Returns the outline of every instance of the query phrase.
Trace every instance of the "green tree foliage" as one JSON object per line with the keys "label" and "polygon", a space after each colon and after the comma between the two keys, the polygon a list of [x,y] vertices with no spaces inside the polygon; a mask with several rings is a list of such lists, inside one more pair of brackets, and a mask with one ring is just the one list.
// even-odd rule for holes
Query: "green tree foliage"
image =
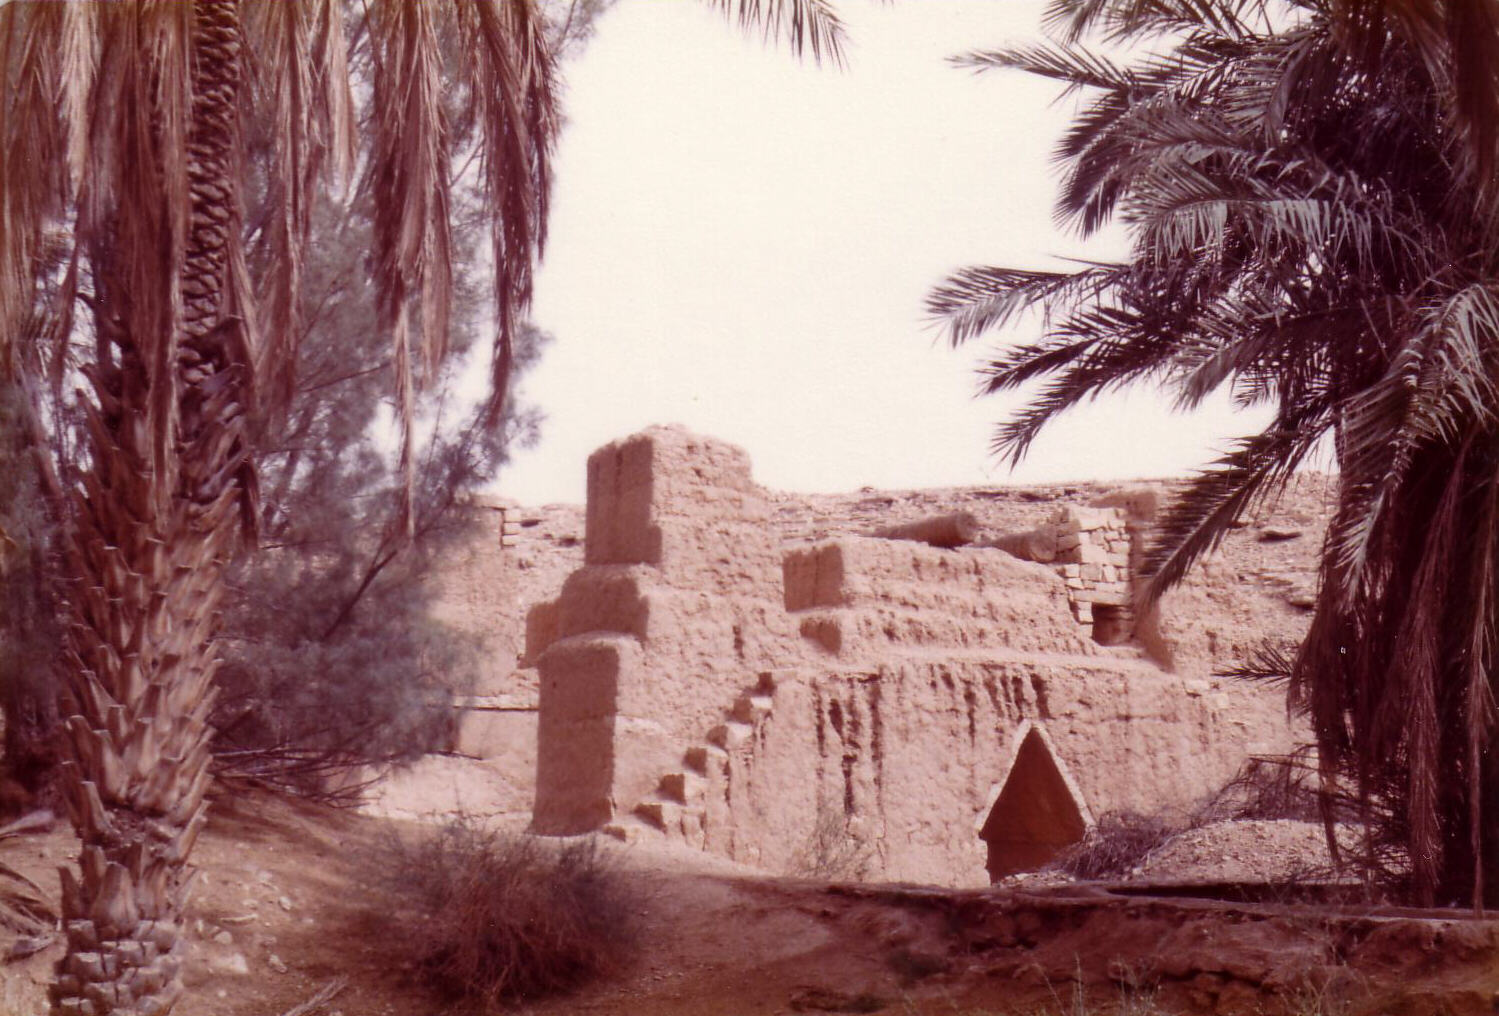
{"label": "green tree foliage", "polygon": [[[390,454],[389,348],[380,331],[368,253],[373,243],[372,207],[367,195],[351,205],[322,196],[315,205],[300,298],[298,360],[285,409],[265,421],[255,444],[261,488],[261,542],[255,554],[242,557],[230,574],[215,724],[215,754],[221,771],[251,775],[297,792],[325,793],[343,770],[407,761],[450,741],[453,696],[468,693],[478,673],[475,641],[432,618],[430,570],[439,554],[457,540],[472,538],[460,503],[465,494],[493,480],[513,447],[534,441],[541,414],[510,399],[496,428],[462,398],[458,382],[491,328],[478,247],[485,227],[473,178],[459,178],[452,192],[460,207],[453,236],[450,360],[417,393],[424,448],[414,462],[411,533],[396,526],[403,480]],[[551,0],[543,5],[550,45],[558,55],[579,53],[613,0]],[[512,377],[518,377],[536,361],[548,336],[524,323],[514,338]],[[263,226],[248,265],[263,286],[277,266]],[[459,147],[471,143],[472,122],[450,103],[446,113]],[[269,223],[274,193],[264,193],[252,222]],[[357,90],[369,94],[368,67],[356,61]]]}
{"label": "green tree foliage", "polygon": [[[456,532],[454,498],[493,479],[512,441],[534,440],[539,414],[509,406],[500,427],[487,427],[452,394],[457,371],[447,366],[416,394],[426,423],[425,451],[416,467],[416,541],[392,533],[393,493],[403,484],[388,460],[390,345],[382,336],[367,258],[373,242],[369,198],[347,205],[321,194],[314,199],[306,264],[300,272],[297,363],[290,403],[265,421],[256,436],[255,458],[267,496],[263,511],[264,553],[240,558],[230,577],[218,707],[214,715],[221,768],[260,775],[305,789],[318,785],[330,766],[400,759],[441,744],[451,714],[449,689],[462,690],[474,664],[461,635],[432,627],[421,572],[432,553]],[[0,484],[0,511],[12,516],[11,528],[31,541],[11,565],[0,690],[8,768],[29,789],[37,789],[55,758],[56,681],[63,645],[56,615],[62,559],[37,527],[45,505],[34,495],[32,443],[6,445],[19,470]],[[465,206],[454,233],[453,352],[466,364],[488,331],[477,243],[484,229],[473,180],[460,180],[454,195]],[[58,445],[50,470],[71,472],[86,438],[65,383],[32,391]],[[545,6],[550,42],[559,53],[581,51],[611,0],[555,0]],[[261,178],[250,219],[256,242],[249,267],[256,290],[268,293],[280,268],[274,251],[274,213],[284,196]],[[66,268],[51,250],[39,266],[38,312],[54,311]],[[533,364],[545,335],[524,324],[516,334],[513,369],[518,373]],[[55,363],[82,359],[93,337],[84,319],[69,353]],[[254,149],[270,150],[275,122],[262,117]],[[46,376],[51,366],[35,361],[32,377]],[[368,93],[368,66],[355,67]],[[6,441],[31,441],[10,427]],[[53,318],[41,330],[72,325]],[[457,141],[471,142],[469,122]]]}
{"label": "green tree foliage", "polygon": [[[493,479],[514,444],[534,440],[540,414],[510,399],[500,428],[486,427],[482,408],[464,403],[458,382],[463,366],[486,338],[488,306],[478,281],[477,228],[455,231],[451,362],[418,396],[425,434],[415,463],[412,534],[398,526],[401,479],[392,451],[387,391],[390,351],[380,337],[365,259],[372,225],[365,202],[350,211],[331,201],[321,204],[313,224],[315,257],[307,262],[295,389],[285,411],[267,422],[256,443],[262,507],[260,547],[231,570],[214,725],[220,768],[267,779],[290,789],[321,792],[334,770],[403,761],[446,745],[454,695],[469,692],[477,666],[472,640],[431,618],[429,572],[436,555],[455,540],[471,538],[461,504],[464,495]],[[547,337],[532,326],[517,331],[514,377],[535,363]]]}
{"label": "green tree foliage", "polygon": [[[1404,870],[1409,893],[1421,902],[1494,899],[1499,891],[1499,769],[1495,760],[1493,683],[1499,634],[1499,399],[1499,187],[1499,15],[1490,3],[1219,0],[1054,0],[1047,13],[1050,40],[961,56],[963,67],[1017,69],[1055,79],[1084,98],[1057,154],[1064,173],[1056,214],[1085,235],[1116,219],[1130,231],[1128,259],[1056,272],[970,267],[933,292],[929,304],[956,344],[1005,325],[1030,308],[1044,311],[1043,337],[1001,351],[985,369],[988,392],[1038,383],[1029,404],[997,432],[996,450],[1017,460],[1050,419],[1099,393],[1142,381],[1159,384],[1183,409],[1226,387],[1240,405],[1269,405],[1275,418],[1192,482],[1165,515],[1161,540],[1148,559],[1150,597],[1158,595],[1220,541],[1234,519],[1272,493],[1327,438],[1339,468],[1338,500],[1320,563],[1320,593],[1309,635],[1288,664],[1292,701],[1311,716],[1325,778],[1346,780],[1376,824],[1376,854]],[[1143,55],[1120,63],[1119,45],[1144,45]]]}

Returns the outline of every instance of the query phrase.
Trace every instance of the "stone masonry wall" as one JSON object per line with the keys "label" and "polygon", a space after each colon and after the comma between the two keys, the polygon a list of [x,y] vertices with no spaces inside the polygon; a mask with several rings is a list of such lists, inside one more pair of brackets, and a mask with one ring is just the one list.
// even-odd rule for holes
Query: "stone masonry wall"
{"label": "stone masonry wall", "polygon": [[[1109,644],[1127,637],[1129,626],[1127,618],[1133,595],[1130,567],[1130,537],[1123,511],[1116,508],[1089,508],[1066,506],[1060,509],[1051,527],[1056,545],[1056,560],[1061,567],[1074,615],[1080,623],[1095,625],[1095,640]],[[1116,624],[1105,633],[1098,630],[1096,623],[1110,612]]]}
{"label": "stone masonry wall", "polygon": [[1130,665],[1103,657],[1067,660],[933,660],[907,657],[860,669],[791,673],[775,683],[772,708],[744,743],[716,757],[704,780],[705,828],[699,843],[716,853],[775,871],[814,874],[830,827],[865,848],[852,853],[865,868],[824,873],[955,885],[983,885],[989,881],[981,829],[995,803],[1027,721],[1043,728],[1090,815],[1120,809],[1149,813],[1188,808],[1231,778],[1247,753],[1283,747],[1273,732],[1282,726],[1275,704],[1242,692],[1164,674],[1149,664]]}

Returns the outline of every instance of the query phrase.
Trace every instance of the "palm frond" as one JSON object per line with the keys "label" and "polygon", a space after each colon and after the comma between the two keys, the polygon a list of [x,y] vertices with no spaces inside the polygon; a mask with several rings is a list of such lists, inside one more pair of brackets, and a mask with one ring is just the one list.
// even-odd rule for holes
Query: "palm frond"
{"label": "palm frond", "polygon": [[189,5],[149,1],[134,9],[110,5],[96,10],[101,43],[97,84],[90,111],[89,169],[86,173],[77,227],[82,236],[108,238],[118,287],[106,294],[111,305],[120,308],[119,322],[127,342],[137,344],[150,379],[145,432],[150,438],[142,450],[148,475],[156,480],[155,502],[164,514],[176,473],[174,438],[178,415],[177,357],[183,302],[181,284],[192,204],[187,149],[192,106],[191,55],[192,10]]}
{"label": "palm frond", "polygon": [[1172,387],[1175,392],[1175,407],[1179,410],[1194,410],[1215,392],[1238,377],[1253,374],[1272,364],[1277,351],[1283,345],[1287,321],[1280,309],[1266,306],[1264,293],[1246,289],[1236,289],[1197,312],[1193,317],[1190,336],[1184,335],[1172,359]]}
{"label": "palm frond", "polygon": [[1465,447],[1446,478],[1438,504],[1426,517],[1427,527],[1420,541],[1421,555],[1409,588],[1409,604],[1400,617],[1397,639],[1397,655],[1389,664],[1388,693],[1380,696],[1375,708],[1376,726],[1385,729],[1363,743],[1366,756],[1374,745],[1404,742],[1408,749],[1407,794],[1413,881],[1424,902],[1433,903],[1443,858],[1439,784],[1443,767],[1441,705],[1443,626],[1453,591],[1450,579],[1455,570],[1454,552],[1467,536],[1461,530],[1460,502],[1464,495]]}
{"label": "palm frond", "polygon": [[1451,111],[1450,124],[1461,143],[1455,153],[1460,175],[1485,192],[1491,207],[1497,196],[1494,181],[1499,162],[1499,14],[1490,3],[1412,3],[1372,4],[1351,0],[1335,0],[1331,3],[1332,25],[1343,46],[1361,62],[1363,72],[1376,79],[1385,72],[1393,50],[1403,45],[1416,55],[1434,94],[1442,97]]}
{"label": "palm frond", "polygon": [[1158,522],[1156,542],[1146,556],[1142,569],[1147,578],[1138,597],[1142,604],[1151,604],[1184,577],[1194,563],[1219,545],[1237,520],[1290,477],[1329,425],[1324,413],[1312,412],[1299,419],[1281,421],[1263,433],[1239,440],[1235,449],[1218,460],[1213,467],[1198,474],[1174,500]]}
{"label": "palm frond", "polygon": [[1164,162],[1184,166],[1196,174],[1209,160],[1243,158],[1243,150],[1239,142],[1195,105],[1183,101],[1173,92],[1161,92],[1140,98],[1109,92],[1079,114],[1058,145],[1055,158],[1067,168],[1056,209],[1058,222],[1075,224],[1082,236],[1091,234],[1113,215],[1120,200],[1138,185],[1137,174],[1145,170],[1164,175]]}
{"label": "palm frond", "polygon": [[709,4],[737,22],[745,30],[759,29],[766,39],[784,39],[798,57],[809,50],[818,64],[825,60],[841,68],[846,62],[846,30],[833,4],[827,0],[706,0]]}
{"label": "palm frond", "polygon": [[1214,672],[1216,676],[1226,677],[1281,686],[1289,685],[1295,661],[1295,644],[1288,646],[1282,642],[1265,640],[1250,650],[1247,659]]}
{"label": "palm frond", "polygon": [[373,145],[368,172],[376,210],[374,278],[382,322],[392,335],[398,425],[401,432],[401,471],[406,480],[401,513],[406,529],[411,526],[410,489],[414,473],[413,444],[416,382],[412,359],[412,331],[422,364],[430,366],[441,359],[448,345],[448,309],[451,297],[450,155],[442,73],[443,57],[439,42],[436,5],[395,3],[378,5],[370,15],[369,28],[373,52]]}
{"label": "palm frond", "polygon": [[30,354],[17,348],[17,340],[32,309],[42,232],[72,201],[87,158],[88,101],[94,82],[95,61],[89,4],[11,4],[0,8],[0,149],[0,220],[6,224],[0,231],[0,378],[15,378],[20,367],[16,358]]}
{"label": "palm frond", "polygon": [[1481,478],[1478,485],[1479,507],[1475,517],[1476,542],[1469,555],[1468,604],[1461,701],[1465,723],[1465,758],[1467,777],[1469,848],[1473,858],[1472,907],[1481,913],[1487,896],[1483,858],[1485,819],[1482,766],[1483,754],[1492,745],[1496,706],[1492,678],[1495,646],[1499,628],[1495,607],[1499,602],[1499,568],[1494,559],[1499,550],[1499,484],[1493,475]]}
{"label": "palm frond", "polygon": [[1343,419],[1343,464],[1348,486],[1344,517],[1328,538],[1336,556],[1344,596],[1352,596],[1367,583],[1383,512],[1396,501],[1418,456],[1437,446],[1459,442],[1473,425],[1491,426],[1498,391],[1493,380],[1495,350],[1499,348],[1499,296],[1489,286],[1475,285],[1456,292],[1422,315],[1425,324],[1395,356],[1382,377],[1349,400]]}
{"label": "palm frond", "polygon": [[991,444],[992,452],[1016,465],[1024,458],[1031,444],[1050,421],[1070,409],[1107,392],[1163,374],[1171,353],[1169,340],[1152,330],[1150,323],[1131,308],[1102,306],[1082,309],[1055,325],[1042,344],[1019,347],[1013,357],[999,359],[981,368],[983,393],[991,394],[1013,388],[1046,374],[1055,374],[1018,413],[1000,425]]}
{"label": "palm frond", "polygon": [[955,66],[981,72],[995,69],[1018,70],[1062,82],[1069,87],[1063,94],[1079,88],[1093,88],[1129,93],[1141,88],[1141,83],[1128,69],[1120,67],[1108,58],[1079,47],[1044,43],[1018,45],[1002,49],[972,51],[948,59]]}
{"label": "palm frond", "polygon": [[253,102],[270,115],[266,134],[274,153],[268,180],[272,217],[266,261],[272,268],[258,304],[266,323],[265,341],[257,351],[258,371],[267,381],[266,390],[278,404],[290,397],[294,381],[303,259],[310,231],[313,194],[325,171],[346,176],[352,163],[354,148],[352,102],[344,59],[340,6],[337,0],[254,5],[246,9],[246,33],[260,91]]}
{"label": "palm frond", "polygon": [[1043,24],[1047,30],[1069,42],[1077,42],[1090,32],[1099,31],[1108,39],[1118,41],[1189,30],[1207,30],[1230,37],[1243,37],[1255,31],[1250,20],[1264,21],[1266,6],[1264,0],[1051,0],[1043,15]]}
{"label": "palm frond", "polygon": [[1068,306],[1097,297],[1116,282],[1120,266],[1100,265],[1073,272],[1056,272],[977,267],[960,270],[928,295],[926,309],[933,319],[946,322],[949,340],[954,348],[989,330],[1004,327],[1018,314],[1033,307],[1041,307],[1050,312],[1060,306]]}
{"label": "palm frond", "polygon": [[495,270],[495,301],[499,319],[494,353],[489,418],[492,425],[501,417],[512,367],[514,336],[532,296],[533,267],[544,250],[552,174],[550,161],[560,121],[556,108],[554,61],[545,40],[545,23],[534,3],[483,1],[459,8],[460,22],[466,25],[465,35],[480,40],[469,61],[471,101],[478,105],[481,145],[481,173],[486,201],[499,212],[491,218],[491,241]]}

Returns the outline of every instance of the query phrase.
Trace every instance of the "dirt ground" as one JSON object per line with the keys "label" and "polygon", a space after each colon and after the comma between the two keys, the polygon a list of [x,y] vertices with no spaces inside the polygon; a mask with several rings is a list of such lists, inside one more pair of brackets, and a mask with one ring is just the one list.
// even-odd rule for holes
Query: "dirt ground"
{"label": "dirt ground", "polygon": [[[621,974],[568,996],[513,1008],[529,1016],[587,1013],[603,1016],[764,1016],[797,1012],[884,1012],[905,1015],[1106,1013],[1132,997],[1127,982],[1157,984],[1160,1013],[1461,1015],[1492,1011],[1499,992],[1499,926],[1453,914],[1421,915],[1360,909],[1231,903],[1125,894],[1085,885],[1026,890],[951,891],[908,886],[857,886],[761,877],[723,861],[680,848],[608,846],[636,896],[633,958]],[[281,1016],[337,978],[347,986],[317,1012],[327,1016],[418,1016],[466,1010],[444,1004],[413,978],[401,940],[382,929],[374,847],[394,830],[414,831],[410,825],[253,795],[219,800],[194,858],[202,870],[190,913],[195,938],[182,1016]],[[38,881],[55,903],[58,864],[70,861],[75,844],[65,822],[0,844],[0,861]],[[0,1012],[25,1016],[45,1012],[45,985],[62,947],[0,965]],[[1090,1000],[1086,1009],[1073,1008],[1079,990]],[[13,941],[0,933],[0,951]]]}

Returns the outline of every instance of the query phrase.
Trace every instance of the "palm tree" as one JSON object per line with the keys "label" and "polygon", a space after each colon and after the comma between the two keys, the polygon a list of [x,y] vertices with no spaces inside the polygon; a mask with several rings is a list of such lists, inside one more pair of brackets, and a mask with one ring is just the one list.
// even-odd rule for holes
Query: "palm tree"
{"label": "palm tree", "polygon": [[[1339,468],[1337,507],[1320,560],[1320,592],[1309,634],[1285,666],[1292,702],[1310,712],[1326,789],[1343,776],[1368,818],[1390,805],[1375,844],[1406,871],[1406,889],[1421,902],[1493,899],[1499,887],[1499,818],[1483,806],[1499,785],[1492,744],[1495,652],[1499,645],[1499,400],[1493,384],[1499,353],[1499,18],[1492,3],[1345,0],[1053,0],[1046,17],[1052,40],[959,57],[963,67],[1021,69],[1089,94],[1057,151],[1065,168],[1057,216],[1087,235],[1117,216],[1132,238],[1128,259],[1055,272],[969,267],[932,292],[928,305],[956,344],[1005,325],[1028,308],[1044,311],[1043,337],[1002,351],[984,369],[989,393],[1041,381],[1029,403],[997,431],[995,450],[1017,461],[1050,419],[1104,391],[1145,380],[1163,386],[1183,409],[1226,387],[1238,404],[1273,407],[1272,422],[1189,483],[1168,512],[1148,566],[1147,598],[1157,597],[1221,540],[1235,519],[1276,491],[1326,437]],[[1125,64],[1085,42],[1088,34],[1147,48]]]}
{"label": "palm tree", "polygon": [[[450,186],[461,156],[476,152],[490,210],[498,324],[493,385],[496,419],[504,396],[513,334],[530,299],[533,267],[544,243],[552,145],[557,128],[552,59],[534,0],[386,1],[346,31],[341,0],[240,4],[234,0],[134,0],[118,3],[10,3],[0,9],[0,380],[29,387],[79,378],[87,444],[66,483],[75,527],[66,547],[71,571],[65,791],[82,844],[77,873],[64,869],[62,909],[68,943],[52,995],[56,1012],[157,1014],[169,1011],[181,993],[182,913],[191,881],[187,861],[205,819],[216,614],[226,565],[256,521],[253,422],[289,388],[301,263],[313,188],[356,169],[379,209],[371,266],[384,328],[391,337],[403,460],[409,477],[413,392],[444,356],[451,272]],[[720,0],[720,6],[831,59],[841,55],[841,27],[821,0]],[[246,271],[241,210],[247,186],[266,186],[273,220],[254,225],[268,237],[272,270],[257,288]],[[37,294],[54,291],[49,343],[28,340]],[[449,62],[459,65],[463,116],[450,123],[443,113]],[[368,74],[371,114],[356,121],[349,64]],[[265,118],[269,144],[248,146],[248,117]],[[79,301],[88,308],[87,321],[73,321]]]}

